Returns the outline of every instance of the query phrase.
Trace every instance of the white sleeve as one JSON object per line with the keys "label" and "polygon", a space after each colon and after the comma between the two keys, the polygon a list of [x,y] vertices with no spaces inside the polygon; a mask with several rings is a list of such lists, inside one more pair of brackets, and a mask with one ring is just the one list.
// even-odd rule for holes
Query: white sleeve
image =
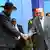
{"label": "white sleeve", "polygon": [[18,40],[22,37],[18,36]]}
{"label": "white sleeve", "polygon": [[16,28],[18,32],[19,30],[17,26],[16,25],[15,29]]}
{"label": "white sleeve", "polygon": [[31,35],[36,34],[36,32],[32,32],[32,30],[29,30],[29,32],[28,36],[33,36]]}

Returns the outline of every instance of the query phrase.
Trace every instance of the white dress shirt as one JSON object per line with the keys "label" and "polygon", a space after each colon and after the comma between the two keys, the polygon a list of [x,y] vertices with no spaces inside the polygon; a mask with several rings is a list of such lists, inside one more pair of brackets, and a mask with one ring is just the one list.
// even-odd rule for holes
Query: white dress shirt
{"label": "white dress shirt", "polygon": [[17,30],[18,32],[19,30],[17,26],[16,24],[15,27]]}
{"label": "white dress shirt", "polygon": [[43,30],[44,30],[44,18],[43,16],[41,20],[40,18],[41,25]]}

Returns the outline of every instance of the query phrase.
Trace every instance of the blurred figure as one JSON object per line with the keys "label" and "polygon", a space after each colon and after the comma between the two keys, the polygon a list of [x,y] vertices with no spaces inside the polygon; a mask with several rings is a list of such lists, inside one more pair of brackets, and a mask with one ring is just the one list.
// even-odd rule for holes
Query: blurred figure
{"label": "blurred figure", "polygon": [[40,16],[44,16],[44,13],[42,9],[41,10],[40,8],[41,12],[37,9],[39,8],[36,8],[32,10],[33,14],[33,18],[28,21],[28,33],[29,31],[32,26],[33,21],[35,18],[36,17]]}
{"label": "blurred figure", "polygon": [[[14,27],[19,31],[23,33],[24,33],[23,29],[21,25],[17,24],[17,22],[15,18],[14,17],[11,21],[13,27]],[[21,38],[19,37],[21,39],[17,40],[16,45],[14,49],[15,50],[22,50],[23,49],[23,45],[24,41],[22,37]]]}
{"label": "blurred figure", "polygon": [[[33,44],[34,46],[33,47],[36,50],[36,49],[39,49],[39,50],[46,50],[46,42],[44,40],[45,40],[45,37],[44,36],[45,33],[44,33],[44,16],[41,16],[41,12],[43,12],[41,11],[41,8],[38,8],[36,13],[37,13],[37,17],[35,17],[35,19],[33,20],[33,25],[32,25],[32,28],[30,29],[30,33],[29,34],[31,34],[29,36],[31,36],[34,35]],[[36,29],[36,32],[35,32]],[[48,50],[48,48],[47,49]],[[35,45],[34,45],[35,44]]]}
{"label": "blurred figure", "polygon": [[23,33],[24,33],[23,29],[21,25],[17,24],[17,22],[15,18],[13,18],[11,22],[14,27],[19,31]]}
{"label": "blurred figure", "polygon": [[[0,13],[0,22],[1,20],[0,25],[0,47],[4,47],[2,48],[0,48],[0,50],[4,50],[6,46],[7,47],[10,48],[14,48],[15,44],[14,46],[15,42],[12,38],[12,37],[16,37],[19,38],[17,37],[22,36],[23,40],[25,38],[23,34],[24,33],[19,32],[17,29],[12,27],[11,19],[10,14],[11,16],[12,11],[18,9],[13,5],[14,4],[10,2],[6,2],[4,6],[0,6],[1,7],[5,9]],[[13,45],[13,43],[14,43],[14,44]]]}
{"label": "blurred figure", "polygon": [[47,15],[45,16],[49,16],[50,18],[50,13],[49,12],[45,14]]}

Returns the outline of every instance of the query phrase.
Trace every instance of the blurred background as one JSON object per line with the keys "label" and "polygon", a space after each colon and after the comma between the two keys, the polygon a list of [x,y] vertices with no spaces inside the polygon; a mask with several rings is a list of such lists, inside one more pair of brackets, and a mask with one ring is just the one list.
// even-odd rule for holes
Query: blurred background
{"label": "blurred background", "polygon": [[[22,25],[25,33],[28,33],[28,20],[32,18],[32,5],[31,0],[8,0],[11,2],[14,4],[15,4],[16,8],[17,6],[17,11],[12,12],[11,17],[12,18],[16,18],[18,24]],[[50,12],[50,0],[44,0],[44,11],[45,13]],[[0,0],[0,5],[4,5],[5,3],[5,2],[9,1],[7,0]],[[0,13],[3,9],[4,8],[0,8]]]}

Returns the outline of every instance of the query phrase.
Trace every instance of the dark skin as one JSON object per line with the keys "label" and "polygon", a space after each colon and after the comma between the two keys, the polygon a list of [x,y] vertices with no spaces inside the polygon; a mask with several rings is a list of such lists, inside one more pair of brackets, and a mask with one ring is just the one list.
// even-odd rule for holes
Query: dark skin
{"label": "dark skin", "polygon": [[[10,7],[6,7],[5,9],[4,7],[4,11],[8,13],[9,15],[13,10],[15,10]],[[12,21],[11,23],[15,25],[16,23],[16,21]]]}
{"label": "dark skin", "polygon": [[14,25],[16,25],[16,21],[14,21],[10,22]]}
{"label": "dark skin", "polygon": [[8,14],[12,12],[14,10],[10,7],[6,7],[8,8],[4,8],[4,11],[8,13]]}

